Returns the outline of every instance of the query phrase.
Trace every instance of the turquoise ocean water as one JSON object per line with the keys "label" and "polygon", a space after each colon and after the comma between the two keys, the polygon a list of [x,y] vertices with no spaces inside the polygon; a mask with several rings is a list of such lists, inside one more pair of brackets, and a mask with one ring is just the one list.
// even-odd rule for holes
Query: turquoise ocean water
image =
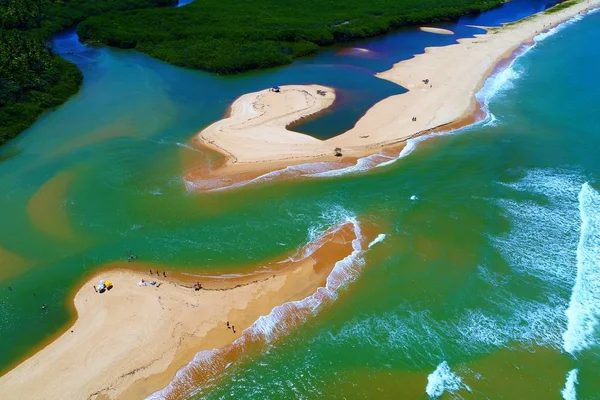
{"label": "turquoise ocean water", "polygon": [[[591,47],[600,37],[600,12],[578,18],[536,39],[536,44],[488,81],[477,97],[488,111],[487,119],[452,133],[411,141],[402,158],[385,167],[360,173],[300,181],[275,181],[214,194],[188,194],[181,180],[180,156],[193,151],[184,144],[197,130],[221,117],[231,100],[240,94],[274,84],[316,82],[340,88],[341,100],[330,113],[298,129],[324,138],[347,129],[374,101],[404,90],[371,75],[431,45],[443,45],[478,31],[466,24],[493,24],[514,20],[544,8],[547,3],[516,1],[506,7],[448,27],[458,33],[450,38],[410,30],[353,45],[370,49],[374,55],[367,58],[346,49],[335,49],[283,68],[226,78],[175,68],[133,52],[80,46],[71,32],[57,38],[54,45],[75,60],[86,75],[82,92],[55,112],[49,113],[1,154],[0,247],[21,260],[0,265],[0,366],[8,366],[67,322],[70,291],[84,274],[132,249],[144,260],[220,272],[232,272],[257,262],[291,252],[334,223],[346,219],[375,225],[383,240],[357,253],[352,267],[339,266],[345,281],[299,326],[287,327],[273,314],[262,319],[251,329],[269,333],[270,345],[247,354],[206,387],[195,388],[192,398],[349,398],[391,398],[590,399],[600,398],[599,368],[600,268],[600,138],[598,127],[600,78],[596,73],[600,55]],[[49,304],[48,310],[40,313],[41,302]]]}

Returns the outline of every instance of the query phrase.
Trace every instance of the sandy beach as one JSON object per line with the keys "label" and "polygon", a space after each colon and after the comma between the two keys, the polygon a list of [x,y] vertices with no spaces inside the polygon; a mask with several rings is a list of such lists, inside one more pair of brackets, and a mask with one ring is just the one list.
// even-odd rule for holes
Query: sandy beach
{"label": "sandy beach", "polygon": [[408,139],[449,125],[461,120],[466,120],[479,109],[474,96],[502,60],[510,58],[519,47],[532,41],[534,36],[598,5],[600,0],[581,1],[556,12],[542,12],[526,19],[497,28],[489,28],[487,33],[477,35],[473,38],[460,39],[458,44],[441,47],[426,48],[424,53],[396,64],[389,70],[376,75],[382,79],[389,80],[408,89],[406,93],[389,97],[376,104],[349,131],[330,139],[323,141],[285,129],[291,122],[323,110],[333,102],[332,90],[327,88],[328,94],[319,102],[316,86],[288,86],[280,94],[263,91],[243,95],[232,104],[229,117],[215,123],[196,135],[195,142],[215,149],[227,157],[225,169],[236,166],[235,170],[256,169],[258,164],[267,169],[309,161],[335,160],[334,149],[340,147],[344,156],[359,157],[375,153],[386,147],[400,145]]}
{"label": "sandy beach", "polygon": [[[147,266],[137,266],[145,272],[128,269],[132,265],[122,261],[111,264],[85,282],[74,296],[74,305],[77,311],[77,320],[56,340],[0,378],[3,398],[12,399],[24,398],[49,399],[71,398],[76,399],[139,399],[165,387],[173,378],[178,369],[186,365],[198,351],[222,348],[235,340],[262,315],[268,315],[275,306],[304,298],[323,286],[335,263],[353,252],[351,243],[356,237],[351,222],[333,228],[310,244],[312,253],[301,250],[292,257],[274,261],[253,268],[255,272],[232,276],[198,276],[180,275],[164,277],[149,274]],[[101,280],[111,280],[114,286],[111,290],[100,294],[92,288]],[[198,279],[204,287],[196,292],[192,286]],[[228,320],[235,328],[235,332],[225,326]],[[155,285],[140,285],[142,279]]]}
{"label": "sandy beach", "polygon": [[[202,144],[227,155],[229,160],[233,163],[245,163],[263,160],[265,156],[270,157],[277,154],[285,154],[285,157],[303,156],[308,153],[312,152],[315,147],[320,145],[321,141],[313,137],[288,130],[287,126],[304,118],[314,115],[330,106],[335,101],[335,94],[333,89],[317,85],[290,85],[281,87],[279,92],[275,92],[268,89],[244,95],[234,101],[230,108],[229,116],[209,126],[197,135],[196,140]],[[257,150],[265,147],[265,153]]]}

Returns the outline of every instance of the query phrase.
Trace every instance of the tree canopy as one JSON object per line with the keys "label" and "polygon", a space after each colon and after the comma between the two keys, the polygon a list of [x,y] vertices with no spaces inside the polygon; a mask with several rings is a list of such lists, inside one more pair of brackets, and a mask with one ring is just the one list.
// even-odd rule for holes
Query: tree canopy
{"label": "tree canopy", "polygon": [[47,43],[50,35],[75,25],[89,16],[96,15],[111,11],[121,11],[147,7],[164,6],[174,4],[177,0],[111,0],[107,1],[89,0],[0,0],[0,145],[12,138],[32,124],[40,114],[46,110],[61,104],[78,91],[82,81],[82,75],[76,66],[53,54]]}
{"label": "tree canopy", "polygon": [[227,74],[290,63],[294,59],[317,51],[324,46],[379,35],[402,26],[456,19],[465,14],[479,12],[501,4],[502,0],[307,0],[300,1],[270,0],[242,1],[238,0],[201,0],[178,9],[143,9],[119,13],[110,13],[88,19],[79,25],[78,32],[81,38],[123,48],[132,48],[176,65]]}

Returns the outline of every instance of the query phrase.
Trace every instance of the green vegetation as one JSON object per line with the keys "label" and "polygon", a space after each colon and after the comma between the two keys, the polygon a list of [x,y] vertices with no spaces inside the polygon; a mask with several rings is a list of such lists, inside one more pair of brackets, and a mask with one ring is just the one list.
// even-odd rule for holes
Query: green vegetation
{"label": "green vegetation", "polygon": [[580,2],[580,0],[568,0],[570,1],[565,1],[545,11],[546,14],[550,14],[555,13],[570,7]]}
{"label": "green vegetation", "polygon": [[0,145],[12,138],[32,124],[43,111],[61,104],[78,91],[82,80],[82,75],[76,66],[51,53],[45,42],[38,37],[29,33],[16,30],[0,31],[0,122]]}
{"label": "green vegetation", "polygon": [[280,0],[198,0],[194,3],[178,9],[146,9],[117,13],[109,13],[87,19],[79,25],[78,32],[82,39],[93,40],[109,45],[124,48],[132,48],[175,65],[227,74],[253,69],[270,67],[289,63],[298,57],[313,53],[323,46],[379,35],[402,26],[456,19],[464,14],[479,12],[500,5],[504,0],[307,0],[301,2]]}
{"label": "green vegetation", "polygon": [[61,104],[78,91],[82,81],[82,75],[76,66],[54,55],[46,43],[51,34],[73,26],[89,16],[96,15],[115,10],[130,10],[139,8],[172,5],[177,0],[111,0],[107,1],[89,0],[0,0],[0,146],[27,128],[46,110]]}

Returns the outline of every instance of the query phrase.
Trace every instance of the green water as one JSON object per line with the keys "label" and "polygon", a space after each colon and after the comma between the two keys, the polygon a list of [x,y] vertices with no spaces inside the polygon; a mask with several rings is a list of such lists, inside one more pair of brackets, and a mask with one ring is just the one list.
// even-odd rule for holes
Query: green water
{"label": "green water", "polygon": [[[568,26],[539,43],[488,84],[479,96],[494,116],[459,132],[409,144],[416,149],[388,167],[327,179],[269,182],[211,194],[186,193],[182,180],[181,157],[192,150],[182,146],[197,130],[221,117],[234,96],[275,84],[316,82],[340,87],[344,101],[325,117],[299,129],[321,136],[351,126],[371,103],[403,89],[372,77],[372,73],[429,45],[450,43],[454,38],[409,31],[359,44],[376,52],[373,59],[332,51],[285,68],[226,78],[175,68],[132,52],[80,47],[68,33],[54,44],[60,49],[76,48],[74,57],[86,76],[82,92],[62,107],[43,118],[5,151],[0,167],[0,246],[25,260],[0,264],[0,367],[9,365],[67,322],[70,292],[85,275],[106,262],[122,259],[130,249],[144,262],[158,262],[192,270],[232,272],[264,260],[290,253],[335,222],[351,217],[375,226],[386,238],[364,253],[364,265],[348,276],[344,286],[299,327],[286,327],[271,318],[272,329],[287,332],[262,350],[248,354],[196,395],[205,398],[427,398],[427,383],[431,393],[444,387],[447,398],[560,398],[568,370],[578,369],[577,397],[581,399],[600,398],[598,331],[585,320],[596,321],[600,312],[598,274],[600,246],[600,165],[597,117],[600,80],[595,71],[599,55],[585,47],[599,38],[600,12]],[[482,23],[505,21],[544,6],[542,2],[517,2],[521,7],[482,16]],[[571,295],[584,294],[590,299],[585,308],[570,307]],[[460,36],[476,32],[462,25],[477,22],[469,20],[452,27]],[[45,183],[40,201],[29,202]]]}

